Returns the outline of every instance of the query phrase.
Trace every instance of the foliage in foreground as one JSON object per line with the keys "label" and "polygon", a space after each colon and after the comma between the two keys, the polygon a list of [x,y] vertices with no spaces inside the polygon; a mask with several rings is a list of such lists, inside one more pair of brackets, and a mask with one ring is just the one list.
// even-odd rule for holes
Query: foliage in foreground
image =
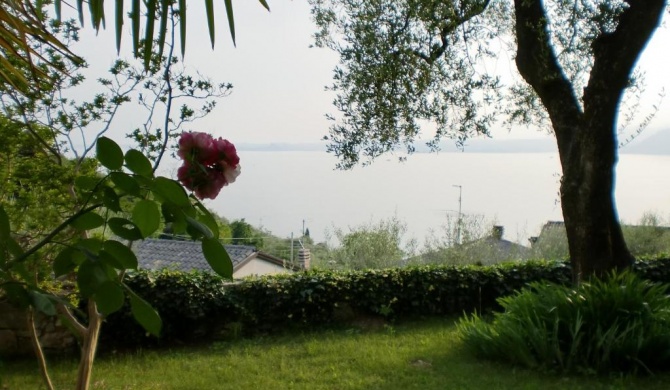
{"label": "foliage in foreground", "polygon": [[630,272],[614,273],[604,280],[595,279],[576,288],[541,282],[536,282],[513,295],[498,300],[504,311],[495,314],[491,323],[476,314],[462,319],[458,327],[465,345],[482,357],[529,367],[563,371],[596,372],[650,372],[667,368],[670,361],[670,298],[667,294],[670,285],[653,283]]}
{"label": "foliage in foreground", "polygon": [[[568,263],[530,261],[483,267],[443,266],[422,266],[360,271],[323,271],[271,276],[249,279],[233,285],[225,285],[223,280],[211,274],[164,271],[155,273],[141,271],[127,276],[125,282],[158,311],[163,321],[163,330],[159,339],[146,336],[146,332],[134,322],[128,306],[107,318],[102,332],[105,347],[130,346],[170,345],[176,342],[209,341],[241,333],[247,335],[271,332],[283,329],[351,321],[362,316],[399,320],[430,316],[458,315],[464,312],[488,312],[499,309],[498,298],[510,295],[533,282],[547,281],[566,286],[570,284],[571,271]],[[670,259],[649,259],[636,262],[635,270],[644,278],[654,282],[670,283]]]}

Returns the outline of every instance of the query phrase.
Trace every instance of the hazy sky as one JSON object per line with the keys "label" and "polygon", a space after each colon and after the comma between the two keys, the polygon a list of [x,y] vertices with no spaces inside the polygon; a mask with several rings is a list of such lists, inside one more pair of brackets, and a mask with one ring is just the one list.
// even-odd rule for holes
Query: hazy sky
{"label": "hazy sky", "polygon": [[[217,18],[216,48],[212,52],[201,2],[189,0],[186,66],[218,81],[234,84],[233,95],[220,100],[215,111],[208,117],[186,130],[204,131],[226,138],[237,144],[250,143],[316,143],[327,133],[329,124],[323,115],[335,112],[331,103],[335,95],[324,91],[324,86],[331,84],[332,72],[338,60],[336,54],[325,49],[310,48],[315,30],[306,0],[278,1],[268,0],[272,11],[268,13],[256,0],[238,0],[234,2],[237,36],[237,49],[232,46],[222,2],[215,2]],[[241,154],[243,170],[242,179],[226,190],[227,195],[209,203],[218,211],[230,218],[246,218],[253,223],[264,223],[279,235],[299,231],[301,219],[306,219],[315,233],[320,233],[317,222],[327,225],[338,221],[339,209],[331,216],[306,215],[301,207],[284,216],[286,209],[277,207],[277,193],[257,190],[262,183],[253,180],[256,167]],[[663,26],[656,34],[641,58],[640,65],[646,72],[646,92],[642,107],[657,103],[659,92],[669,86],[670,52],[670,32]],[[100,77],[116,58],[113,29],[102,31],[98,37],[88,28],[82,32],[82,42],[73,49],[91,62],[90,80]],[[534,221],[526,221],[529,229],[539,228],[541,222],[554,218],[559,206],[553,205],[556,177],[546,174],[552,185],[546,186],[551,196],[538,195],[539,199],[548,203],[551,211],[539,212]],[[670,100],[669,96],[663,102],[659,113],[640,138],[652,135],[661,128],[670,129]],[[115,126],[114,138],[123,143],[123,135],[140,124],[145,118],[131,114],[121,115]],[[549,137],[546,133],[528,129],[508,130],[493,130],[494,141],[503,139]],[[458,196],[451,184],[468,184],[462,179],[453,179],[449,184],[443,208],[454,209]],[[483,206],[472,203],[477,190],[473,184],[465,186],[467,209],[474,212],[484,212]],[[274,164],[275,176],[295,179],[297,170],[282,170],[282,165]],[[126,25],[122,54],[128,59],[131,49],[131,38]],[[350,219],[346,223],[357,224],[369,220],[374,210],[359,212],[361,221]],[[249,211],[243,207],[251,198],[267,196]],[[503,215],[486,215],[500,217],[499,222],[512,229],[520,223],[506,220]],[[639,213],[630,213],[624,207],[622,215],[630,221],[639,218]],[[337,172],[338,180],[350,179],[356,172]],[[273,188],[278,193],[295,191],[301,183],[285,189]],[[379,212],[374,214],[375,218],[392,216],[395,210],[387,210],[386,214]],[[312,175],[327,181],[331,171]],[[364,204],[369,195],[361,194],[362,198],[351,204]],[[437,166],[433,172],[445,172],[450,166]],[[113,18],[112,2],[108,2],[109,21]],[[511,61],[514,53],[507,53],[503,61]],[[164,167],[167,171],[174,168],[169,161]],[[517,172],[521,177],[528,172]],[[641,117],[649,112],[642,110]],[[482,194],[491,193],[487,188]],[[273,226],[273,218],[279,222]]]}
{"label": "hazy sky", "polygon": [[[336,112],[331,104],[334,94],[323,90],[325,86],[331,83],[332,71],[337,62],[336,54],[326,49],[310,48],[315,27],[310,17],[309,7],[306,1],[268,1],[272,12],[267,12],[256,0],[234,1],[237,39],[237,48],[233,48],[228,31],[222,2],[215,2],[216,24],[217,31],[215,50],[211,49],[202,5],[196,1],[189,2],[187,51],[185,61],[186,66],[218,81],[230,82],[234,85],[233,95],[220,100],[216,109],[208,118],[197,123],[191,130],[206,131],[229,139],[235,143],[316,143],[327,133],[328,123],[323,114]],[[666,26],[657,32],[640,61],[640,65],[647,73],[644,106],[658,102],[657,96],[668,83],[667,71],[670,67],[670,33]],[[82,43],[74,50],[90,61],[93,74],[106,69],[116,57],[112,29],[101,32],[99,37],[94,37],[91,29],[87,28],[82,35]],[[670,128],[670,103],[666,97],[659,113],[644,135],[651,135],[660,128]],[[502,129],[494,132],[495,138],[533,138],[547,135],[535,130],[520,129],[510,132]],[[122,54],[128,55],[131,48],[131,40],[126,23]],[[142,118],[128,117],[120,125],[126,128],[134,127]],[[108,19],[112,20],[113,10],[109,9]]]}

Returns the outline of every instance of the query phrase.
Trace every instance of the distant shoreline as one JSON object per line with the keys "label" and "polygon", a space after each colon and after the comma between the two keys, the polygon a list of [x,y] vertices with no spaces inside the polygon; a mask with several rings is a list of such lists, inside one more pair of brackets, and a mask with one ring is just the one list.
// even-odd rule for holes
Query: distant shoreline
{"label": "distant shoreline", "polygon": [[[522,139],[506,140],[484,139],[474,139],[467,142],[463,149],[458,148],[451,142],[445,141],[440,144],[440,153],[554,153],[558,150],[555,141],[551,139]],[[670,131],[663,131],[645,139],[634,141],[620,149],[620,153],[625,154],[660,155],[670,155]],[[236,148],[240,151],[259,152],[326,152],[326,143],[238,143]],[[417,142],[415,153],[431,153],[430,148],[423,142]],[[404,152],[400,148],[397,152]]]}

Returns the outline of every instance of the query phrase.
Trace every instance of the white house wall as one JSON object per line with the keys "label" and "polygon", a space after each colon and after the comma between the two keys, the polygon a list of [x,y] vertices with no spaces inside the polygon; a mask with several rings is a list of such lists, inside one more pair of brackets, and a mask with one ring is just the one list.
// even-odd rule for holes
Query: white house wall
{"label": "white house wall", "polygon": [[257,259],[253,259],[245,264],[233,274],[233,278],[240,278],[252,275],[269,275],[287,273],[293,272],[283,267],[276,264],[270,263],[266,261]]}

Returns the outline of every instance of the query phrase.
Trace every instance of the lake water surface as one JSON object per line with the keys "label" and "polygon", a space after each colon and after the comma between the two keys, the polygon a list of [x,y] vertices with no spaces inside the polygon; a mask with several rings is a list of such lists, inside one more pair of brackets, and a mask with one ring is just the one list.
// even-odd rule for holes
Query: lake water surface
{"label": "lake water surface", "polygon": [[[478,214],[505,227],[505,238],[526,244],[528,237],[538,234],[542,224],[548,220],[562,220],[558,194],[560,175],[558,155],[554,153],[531,153],[517,154],[469,153],[414,154],[401,164],[392,156],[382,158],[367,167],[358,167],[350,171],[334,171],[336,158],[324,152],[240,152],[242,173],[237,182],[225,188],[216,200],[209,202],[210,207],[231,220],[243,218],[254,226],[261,226],[279,236],[300,235],[304,220],[314,240],[323,241],[327,230],[334,226],[344,228],[395,216],[408,224],[407,238],[413,237],[422,241],[432,229],[438,229],[444,223],[446,215],[457,215],[459,206],[459,184],[462,189],[462,210],[464,214]],[[621,154],[618,167],[616,196],[620,217],[626,222],[637,222],[645,211],[654,211],[664,218],[670,217],[670,156]]]}

